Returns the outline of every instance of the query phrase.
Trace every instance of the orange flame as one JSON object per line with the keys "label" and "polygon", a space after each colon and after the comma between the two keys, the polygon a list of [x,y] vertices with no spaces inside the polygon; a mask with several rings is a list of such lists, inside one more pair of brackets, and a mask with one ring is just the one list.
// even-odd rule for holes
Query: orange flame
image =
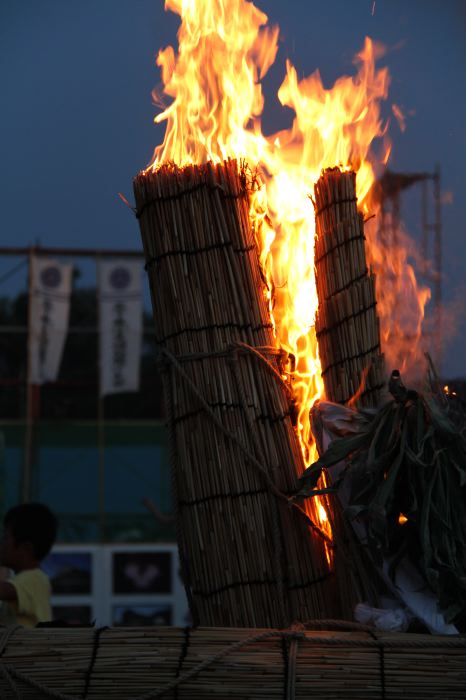
{"label": "orange flame", "polygon": [[401,131],[404,132],[406,129],[406,119],[404,114],[399,106],[394,103],[392,105],[392,111],[399,125]]}
{"label": "orange flame", "polygon": [[347,404],[349,408],[353,408],[357,407],[357,403],[359,399],[363,393],[365,389],[368,374],[370,370],[370,366],[367,366],[363,371],[361,377],[360,383],[358,388],[352,398],[348,402]]}
{"label": "orange flame", "polygon": [[381,340],[387,368],[398,368],[408,382],[420,381],[425,371],[425,359],[422,335],[425,308],[431,296],[431,290],[418,284],[411,259],[418,257],[409,238],[401,226],[396,231],[397,245],[391,245],[388,250],[385,241],[381,240],[380,231],[372,220],[365,225],[365,233],[367,241],[366,251],[369,263],[376,272],[378,280],[377,289],[377,307],[380,324]]}
{"label": "orange flame", "polygon": [[[181,16],[182,22],[178,33],[179,49],[177,57],[171,45],[158,53],[157,63],[161,68],[165,94],[173,98],[173,103],[154,119],[156,123],[168,121],[163,145],[155,149],[153,165],[157,166],[163,162],[174,161],[180,166],[212,160],[217,162],[229,157],[244,156],[257,163],[260,159],[260,137],[256,137],[247,127],[252,117],[262,114],[263,100],[259,80],[266,74],[275,57],[277,50],[278,28],[262,28],[268,18],[252,4],[243,0],[166,0],[165,9],[174,11]],[[155,94],[156,101],[161,103],[160,96]]]}
{"label": "orange flame", "polygon": [[[373,164],[387,162],[391,145],[384,143],[385,152],[376,156],[370,152],[374,139],[387,137],[379,105],[388,95],[389,77],[387,68],[376,69],[375,63],[383,54],[383,48],[366,37],[363,49],[355,58],[356,75],[342,77],[329,89],[324,88],[318,70],[300,82],[293,64],[287,61],[285,78],[278,92],[280,103],[295,110],[295,118],[291,129],[267,136],[262,133],[260,119],[264,104],[260,81],[274,61],[277,53],[278,27],[267,27],[267,16],[247,0],[166,0],[165,7],[181,16],[178,54],[169,46],[158,54],[157,63],[161,68],[165,94],[173,100],[155,119],[156,123],[167,122],[164,142],[155,151],[151,170],[171,160],[180,165],[244,157],[253,167],[260,166],[264,186],[251,199],[251,215],[261,249],[261,258],[273,291],[270,301],[277,341],[294,359],[290,374],[299,409],[298,428],[306,465],[316,457],[309,421],[309,410],[315,400],[324,394],[314,324],[317,302],[314,272],[314,213],[310,196],[323,168],[338,165],[356,170],[359,205],[366,213],[376,214],[379,206],[370,196],[375,179]],[[382,289],[385,266],[376,237],[371,235],[368,240],[370,261],[377,269]],[[382,311],[382,336],[387,339],[386,327],[399,298],[379,296],[379,307]],[[416,332],[421,322],[426,296],[419,292],[413,278],[408,282],[416,298]],[[402,250],[395,255],[397,265],[402,265],[407,255]],[[161,95],[156,94],[156,101],[161,104]]]}

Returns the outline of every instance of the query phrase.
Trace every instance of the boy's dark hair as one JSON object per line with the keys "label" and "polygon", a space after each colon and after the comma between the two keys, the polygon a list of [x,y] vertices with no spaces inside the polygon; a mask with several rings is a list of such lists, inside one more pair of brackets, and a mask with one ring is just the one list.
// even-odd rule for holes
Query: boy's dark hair
{"label": "boy's dark hair", "polygon": [[19,544],[27,541],[32,543],[34,555],[38,560],[42,560],[49,552],[55,540],[57,532],[57,519],[50,509],[44,504],[32,502],[20,504],[13,507],[7,512],[4,518],[4,526],[9,528],[14,538],[15,542]]}

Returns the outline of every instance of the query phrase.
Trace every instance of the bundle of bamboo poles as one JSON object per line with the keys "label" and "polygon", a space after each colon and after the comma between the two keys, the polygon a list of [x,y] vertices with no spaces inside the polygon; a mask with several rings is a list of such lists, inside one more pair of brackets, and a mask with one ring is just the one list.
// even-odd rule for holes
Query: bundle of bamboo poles
{"label": "bundle of bamboo poles", "polygon": [[89,700],[154,700],[158,698],[201,700],[227,698],[238,700],[311,698],[315,700],[355,699],[426,700],[466,698],[466,637],[448,637],[412,634],[374,633],[367,631],[319,630],[312,631],[204,628],[193,630],[151,627],[147,628],[65,629],[17,629],[4,644],[0,662],[0,696],[6,700],[22,700],[52,697],[56,700],[71,700],[85,697]]}
{"label": "bundle of bamboo poles", "polygon": [[142,172],[134,180],[134,190],[151,292],[155,327],[167,410],[176,503],[178,508],[178,540],[182,569],[194,622],[211,626],[282,627],[296,620],[352,614],[341,608],[328,558],[326,535],[319,529],[314,503],[310,507],[312,522],[297,505],[290,505],[287,495],[295,491],[304,466],[298,439],[292,420],[292,398],[282,379],[281,353],[276,350],[266,295],[266,285],[249,219],[250,180],[247,171],[234,160],[222,163],[180,168],[169,164],[153,172]]}
{"label": "bundle of bamboo poles", "polygon": [[378,405],[385,382],[383,357],[380,347],[379,319],[376,312],[375,275],[367,269],[364,241],[364,225],[363,216],[357,209],[354,172],[343,172],[338,168],[324,170],[315,187],[315,204],[316,222],[315,255],[316,282],[319,305],[316,320],[316,328],[326,396],[328,400],[344,404],[353,398],[357,407],[374,407]]}

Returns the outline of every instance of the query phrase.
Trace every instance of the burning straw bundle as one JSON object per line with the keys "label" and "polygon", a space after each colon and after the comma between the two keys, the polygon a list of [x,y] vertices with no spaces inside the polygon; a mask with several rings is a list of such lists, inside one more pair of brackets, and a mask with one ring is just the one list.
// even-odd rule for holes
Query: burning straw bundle
{"label": "burning straw bundle", "polygon": [[282,627],[294,621],[343,614],[335,600],[334,583],[326,556],[326,537],[296,504],[291,505],[286,496],[294,491],[304,467],[298,440],[293,426],[291,397],[281,378],[281,355],[275,348],[265,292],[266,288],[249,219],[249,188],[247,172],[232,160],[219,165],[177,167],[169,164],[153,172],[140,173],[135,179],[134,188],[151,290],[155,328],[169,421],[171,458],[178,511],[178,538],[183,572],[194,620],[204,625]]}
{"label": "burning straw bundle", "polygon": [[90,700],[154,700],[158,698],[220,699],[233,697],[238,700],[311,698],[315,700],[353,699],[428,700],[464,698],[466,685],[466,639],[412,634],[375,634],[369,630],[319,630],[314,631],[201,628],[195,630],[170,628],[50,629],[17,629],[9,639],[2,640],[0,695],[4,699],[51,697],[60,700],[83,698]]}
{"label": "burning straw bundle", "polygon": [[315,187],[316,231],[315,254],[316,280],[319,305],[316,321],[316,330],[322,367],[322,373],[327,399],[339,403],[346,403],[357,394],[356,405],[360,407],[374,407],[378,405],[384,383],[384,364],[380,349],[379,321],[376,313],[375,276],[367,269],[364,242],[364,225],[362,213],[358,213],[354,172],[343,172],[336,168],[325,170]]}

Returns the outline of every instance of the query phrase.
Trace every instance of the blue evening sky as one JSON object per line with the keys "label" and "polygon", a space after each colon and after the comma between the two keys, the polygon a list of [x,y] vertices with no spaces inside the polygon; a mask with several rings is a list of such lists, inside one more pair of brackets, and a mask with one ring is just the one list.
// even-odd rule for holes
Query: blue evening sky
{"label": "blue evening sky", "polygon": [[[163,138],[163,128],[152,124],[156,110],[151,101],[151,89],[161,80],[154,59],[159,48],[176,41],[178,17],[164,11],[162,0],[0,0],[0,68],[1,74],[0,153],[0,246],[26,245],[38,239],[43,246],[78,246],[140,248],[138,225],[116,194],[121,191],[132,199],[132,177],[149,162],[153,149]],[[383,43],[391,49],[379,65],[388,65],[392,79],[386,116],[393,101],[411,114],[403,134],[393,119],[390,131],[394,146],[390,166],[396,171],[432,171],[437,162],[442,169],[442,189],[453,202],[443,207],[444,296],[449,317],[453,318],[458,333],[446,346],[443,373],[448,377],[466,375],[464,352],[466,333],[464,305],[466,246],[465,160],[466,152],[466,0],[327,0],[263,0],[257,5],[282,29],[278,59],[266,79],[267,113],[263,122],[269,133],[289,124],[289,113],[272,98],[284,75],[285,58],[289,57],[303,76],[319,68],[327,88],[339,75],[353,73],[352,56],[361,48],[366,34]],[[420,193],[413,192],[404,200],[402,214],[415,238],[419,233]],[[15,262],[1,260],[0,274]]]}

